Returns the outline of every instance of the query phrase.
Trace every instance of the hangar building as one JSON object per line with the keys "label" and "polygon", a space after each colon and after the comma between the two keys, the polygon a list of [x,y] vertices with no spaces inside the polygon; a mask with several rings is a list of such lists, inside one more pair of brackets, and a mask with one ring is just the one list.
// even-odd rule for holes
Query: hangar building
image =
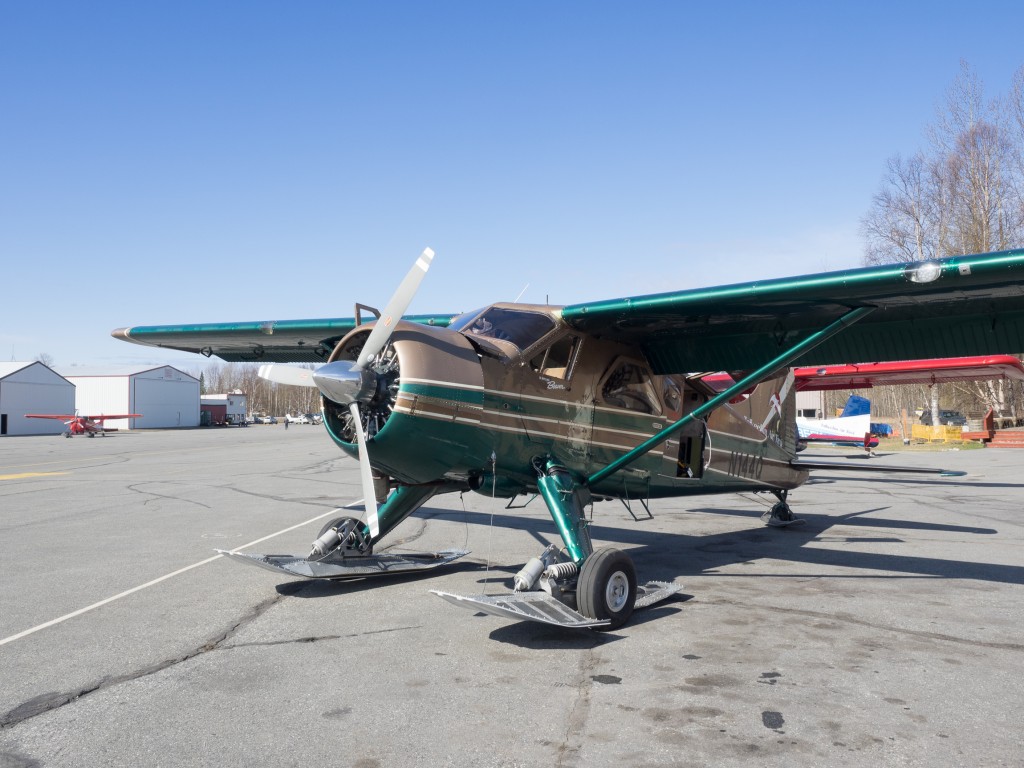
{"label": "hangar building", "polygon": [[75,385],[40,362],[0,362],[0,435],[22,435],[61,434],[66,428],[61,420],[26,419],[25,414],[34,413],[71,415],[75,413]]}
{"label": "hangar building", "polygon": [[173,367],[166,366],[141,366],[74,367],[61,371],[76,388],[76,405],[79,413],[91,415],[134,413],[141,414],[141,418],[106,421],[106,426],[121,429],[195,427],[199,426],[200,398],[200,383],[198,379]]}
{"label": "hangar building", "polygon": [[247,395],[238,390],[233,392],[220,394],[205,394],[201,396],[202,410],[210,412],[210,423],[226,423],[238,425],[244,425],[247,420]]}

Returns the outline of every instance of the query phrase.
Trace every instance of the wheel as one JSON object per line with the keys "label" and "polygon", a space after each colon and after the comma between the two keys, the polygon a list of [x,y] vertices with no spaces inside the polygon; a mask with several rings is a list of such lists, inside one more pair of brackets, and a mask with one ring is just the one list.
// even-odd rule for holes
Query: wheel
{"label": "wheel", "polygon": [[611,626],[601,629],[614,629],[623,625],[630,617],[633,611],[637,592],[637,586],[634,563],[625,553],[613,548],[601,548],[585,559],[577,581],[577,603],[581,614],[596,619],[611,619]]}

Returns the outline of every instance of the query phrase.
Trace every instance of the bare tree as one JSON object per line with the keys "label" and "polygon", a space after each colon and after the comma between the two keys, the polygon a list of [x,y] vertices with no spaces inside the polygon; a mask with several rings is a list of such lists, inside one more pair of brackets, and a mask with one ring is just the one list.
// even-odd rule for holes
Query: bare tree
{"label": "bare tree", "polygon": [[[889,160],[882,184],[862,222],[866,264],[915,261],[973,253],[983,253],[1007,249],[1024,241],[1024,206],[1021,195],[1024,178],[1024,66],[1017,73],[1010,96],[1003,100],[986,101],[982,83],[966,62],[961,62],[961,71],[950,88],[935,123],[927,131],[930,147],[906,159],[896,155]],[[986,405],[1002,413],[1013,404],[1003,381],[973,389]],[[938,423],[939,387],[931,387],[932,423]]]}
{"label": "bare tree", "polygon": [[866,264],[878,264],[926,260],[935,256],[942,230],[941,214],[942,207],[936,198],[935,170],[928,159],[920,152],[906,159],[898,155],[889,158],[883,188],[873,197],[871,209],[862,222],[862,231],[867,241],[865,259]]}

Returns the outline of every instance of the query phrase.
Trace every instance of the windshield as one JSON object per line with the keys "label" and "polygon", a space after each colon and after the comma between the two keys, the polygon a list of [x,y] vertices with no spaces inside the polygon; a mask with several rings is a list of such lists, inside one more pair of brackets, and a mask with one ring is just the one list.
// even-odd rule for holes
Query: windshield
{"label": "windshield", "polygon": [[545,314],[510,309],[490,308],[480,313],[468,313],[457,318],[448,327],[461,331],[467,335],[504,340],[512,343],[521,349],[527,348],[555,327],[554,321]]}

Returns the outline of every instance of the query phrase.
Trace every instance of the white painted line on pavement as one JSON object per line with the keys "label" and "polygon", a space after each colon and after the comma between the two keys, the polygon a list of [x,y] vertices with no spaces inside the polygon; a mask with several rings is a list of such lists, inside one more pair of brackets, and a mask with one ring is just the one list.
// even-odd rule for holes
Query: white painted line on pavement
{"label": "white painted line on pavement", "polygon": [[[88,606],[3,639],[0,639],[0,646],[4,645],[93,610],[196,568],[217,560],[224,555],[218,554],[211,557],[162,576],[141,585],[137,586]],[[237,552],[311,523],[340,510],[334,509],[303,522],[292,526],[231,550],[231,552]]]}

